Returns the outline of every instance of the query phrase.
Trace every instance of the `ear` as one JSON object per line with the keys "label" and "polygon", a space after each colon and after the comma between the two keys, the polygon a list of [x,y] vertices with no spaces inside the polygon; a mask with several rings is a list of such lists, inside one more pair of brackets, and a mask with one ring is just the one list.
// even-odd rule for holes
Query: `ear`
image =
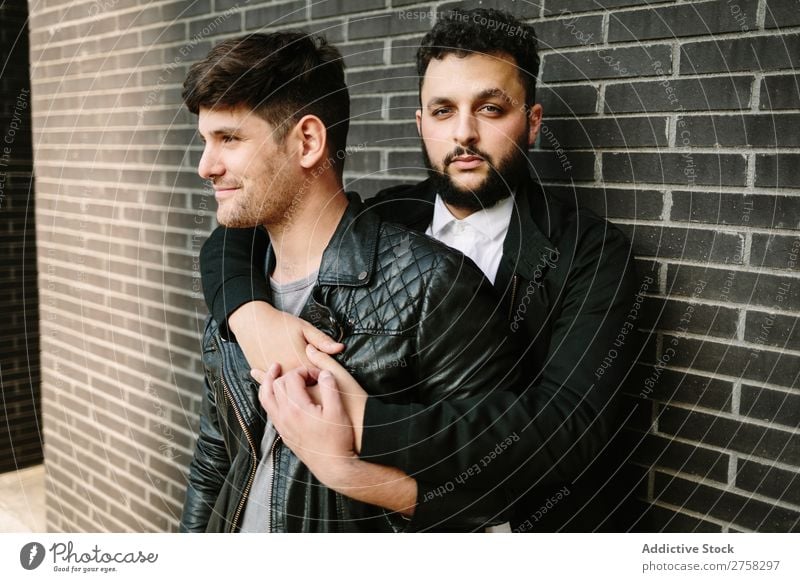
{"label": "ear", "polygon": [[537,103],[532,106],[529,111],[528,116],[530,126],[528,138],[528,147],[532,146],[536,140],[541,127],[543,111],[542,105]]}
{"label": "ear", "polygon": [[327,152],[327,129],[325,125],[319,117],[312,115],[306,115],[298,121],[293,131],[294,136],[298,142],[299,163],[305,169],[311,169],[323,161]]}
{"label": "ear", "polygon": [[421,136],[421,126],[422,114],[421,109],[419,109],[415,111],[416,124],[418,132],[418,135]]}

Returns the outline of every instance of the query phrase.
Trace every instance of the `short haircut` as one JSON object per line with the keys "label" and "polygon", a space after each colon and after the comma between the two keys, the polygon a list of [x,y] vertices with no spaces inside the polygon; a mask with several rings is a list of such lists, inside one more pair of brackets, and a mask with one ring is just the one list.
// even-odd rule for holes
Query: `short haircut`
{"label": "short haircut", "polygon": [[184,82],[182,97],[189,111],[198,115],[200,107],[215,108],[227,108],[245,106],[275,127],[274,139],[279,143],[283,141],[292,125],[308,114],[316,115],[326,126],[328,138],[328,153],[335,166],[341,173],[348,131],[350,111],[349,93],[345,83],[343,59],[339,51],[322,37],[296,29],[271,33],[258,33],[223,41],[212,48],[206,57],[192,66]]}
{"label": "short haircut", "polygon": [[526,95],[526,106],[532,106],[535,101],[536,78],[539,68],[539,60],[535,30],[532,25],[523,23],[508,13],[500,10],[479,8],[470,10],[456,9],[438,13],[436,23],[423,39],[417,53],[417,70],[419,77],[419,87],[421,92],[424,76],[431,59],[442,59],[451,54],[462,57],[477,53],[489,55],[508,55],[514,58]]}

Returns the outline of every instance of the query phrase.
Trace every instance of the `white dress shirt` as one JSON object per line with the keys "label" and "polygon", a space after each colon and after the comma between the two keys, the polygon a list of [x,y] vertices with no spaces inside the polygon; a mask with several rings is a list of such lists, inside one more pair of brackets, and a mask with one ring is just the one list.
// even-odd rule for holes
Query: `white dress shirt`
{"label": "white dress shirt", "polygon": [[490,208],[480,210],[461,220],[454,217],[437,193],[432,222],[426,230],[426,234],[460,251],[474,261],[490,281],[494,283],[503,251],[503,245],[510,223],[514,202],[514,196],[509,196]]}

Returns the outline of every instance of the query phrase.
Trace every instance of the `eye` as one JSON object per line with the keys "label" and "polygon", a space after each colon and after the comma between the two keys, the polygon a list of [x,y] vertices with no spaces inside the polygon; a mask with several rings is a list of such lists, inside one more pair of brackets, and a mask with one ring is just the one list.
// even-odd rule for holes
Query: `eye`
{"label": "eye", "polygon": [[495,115],[499,115],[504,111],[499,107],[493,104],[485,104],[481,109],[481,111],[491,114]]}
{"label": "eye", "polygon": [[430,113],[434,117],[442,117],[447,115],[451,113],[452,109],[449,107],[441,107],[436,109],[435,109]]}
{"label": "eye", "polygon": [[221,139],[223,143],[230,143],[237,140],[235,136],[227,134],[224,134]]}

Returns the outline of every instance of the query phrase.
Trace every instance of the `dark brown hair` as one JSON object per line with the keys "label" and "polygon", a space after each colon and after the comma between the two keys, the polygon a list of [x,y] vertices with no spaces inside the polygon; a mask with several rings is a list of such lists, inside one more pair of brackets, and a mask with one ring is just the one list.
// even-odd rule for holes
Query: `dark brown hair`
{"label": "dark brown hair", "polygon": [[417,53],[417,68],[421,93],[424,76],[431,59],[442,59],[451,53],[462,58],[472,54],[509,55],[514,58],[522,82],[526,92],[526,105],[531,107],[535,102],[536,77],[539,67],[539,58],[537,50],[537,38],[533,26],[521,22],[508,13],[500,10],[480,8],[468,10],[454,9],[437,14],[437,22],[423,39]]}
{"label": "dark brown hair", "polygon": [[289,30],[275,33],[258,33],[224,41],[214,46],[206,57],[192,66],[184,82],[182,97],[188,109],[198,115],[200,107],[215,108],[246,106],[275,127],[275,139],[280,143],[285,137],[292,125],[305,115],[311,114],[320,118],[327,128],[329,156],[341,173],[349,124],[349,96],[344,77],[344,67],[341,53],[322,37],[297,30]]}

